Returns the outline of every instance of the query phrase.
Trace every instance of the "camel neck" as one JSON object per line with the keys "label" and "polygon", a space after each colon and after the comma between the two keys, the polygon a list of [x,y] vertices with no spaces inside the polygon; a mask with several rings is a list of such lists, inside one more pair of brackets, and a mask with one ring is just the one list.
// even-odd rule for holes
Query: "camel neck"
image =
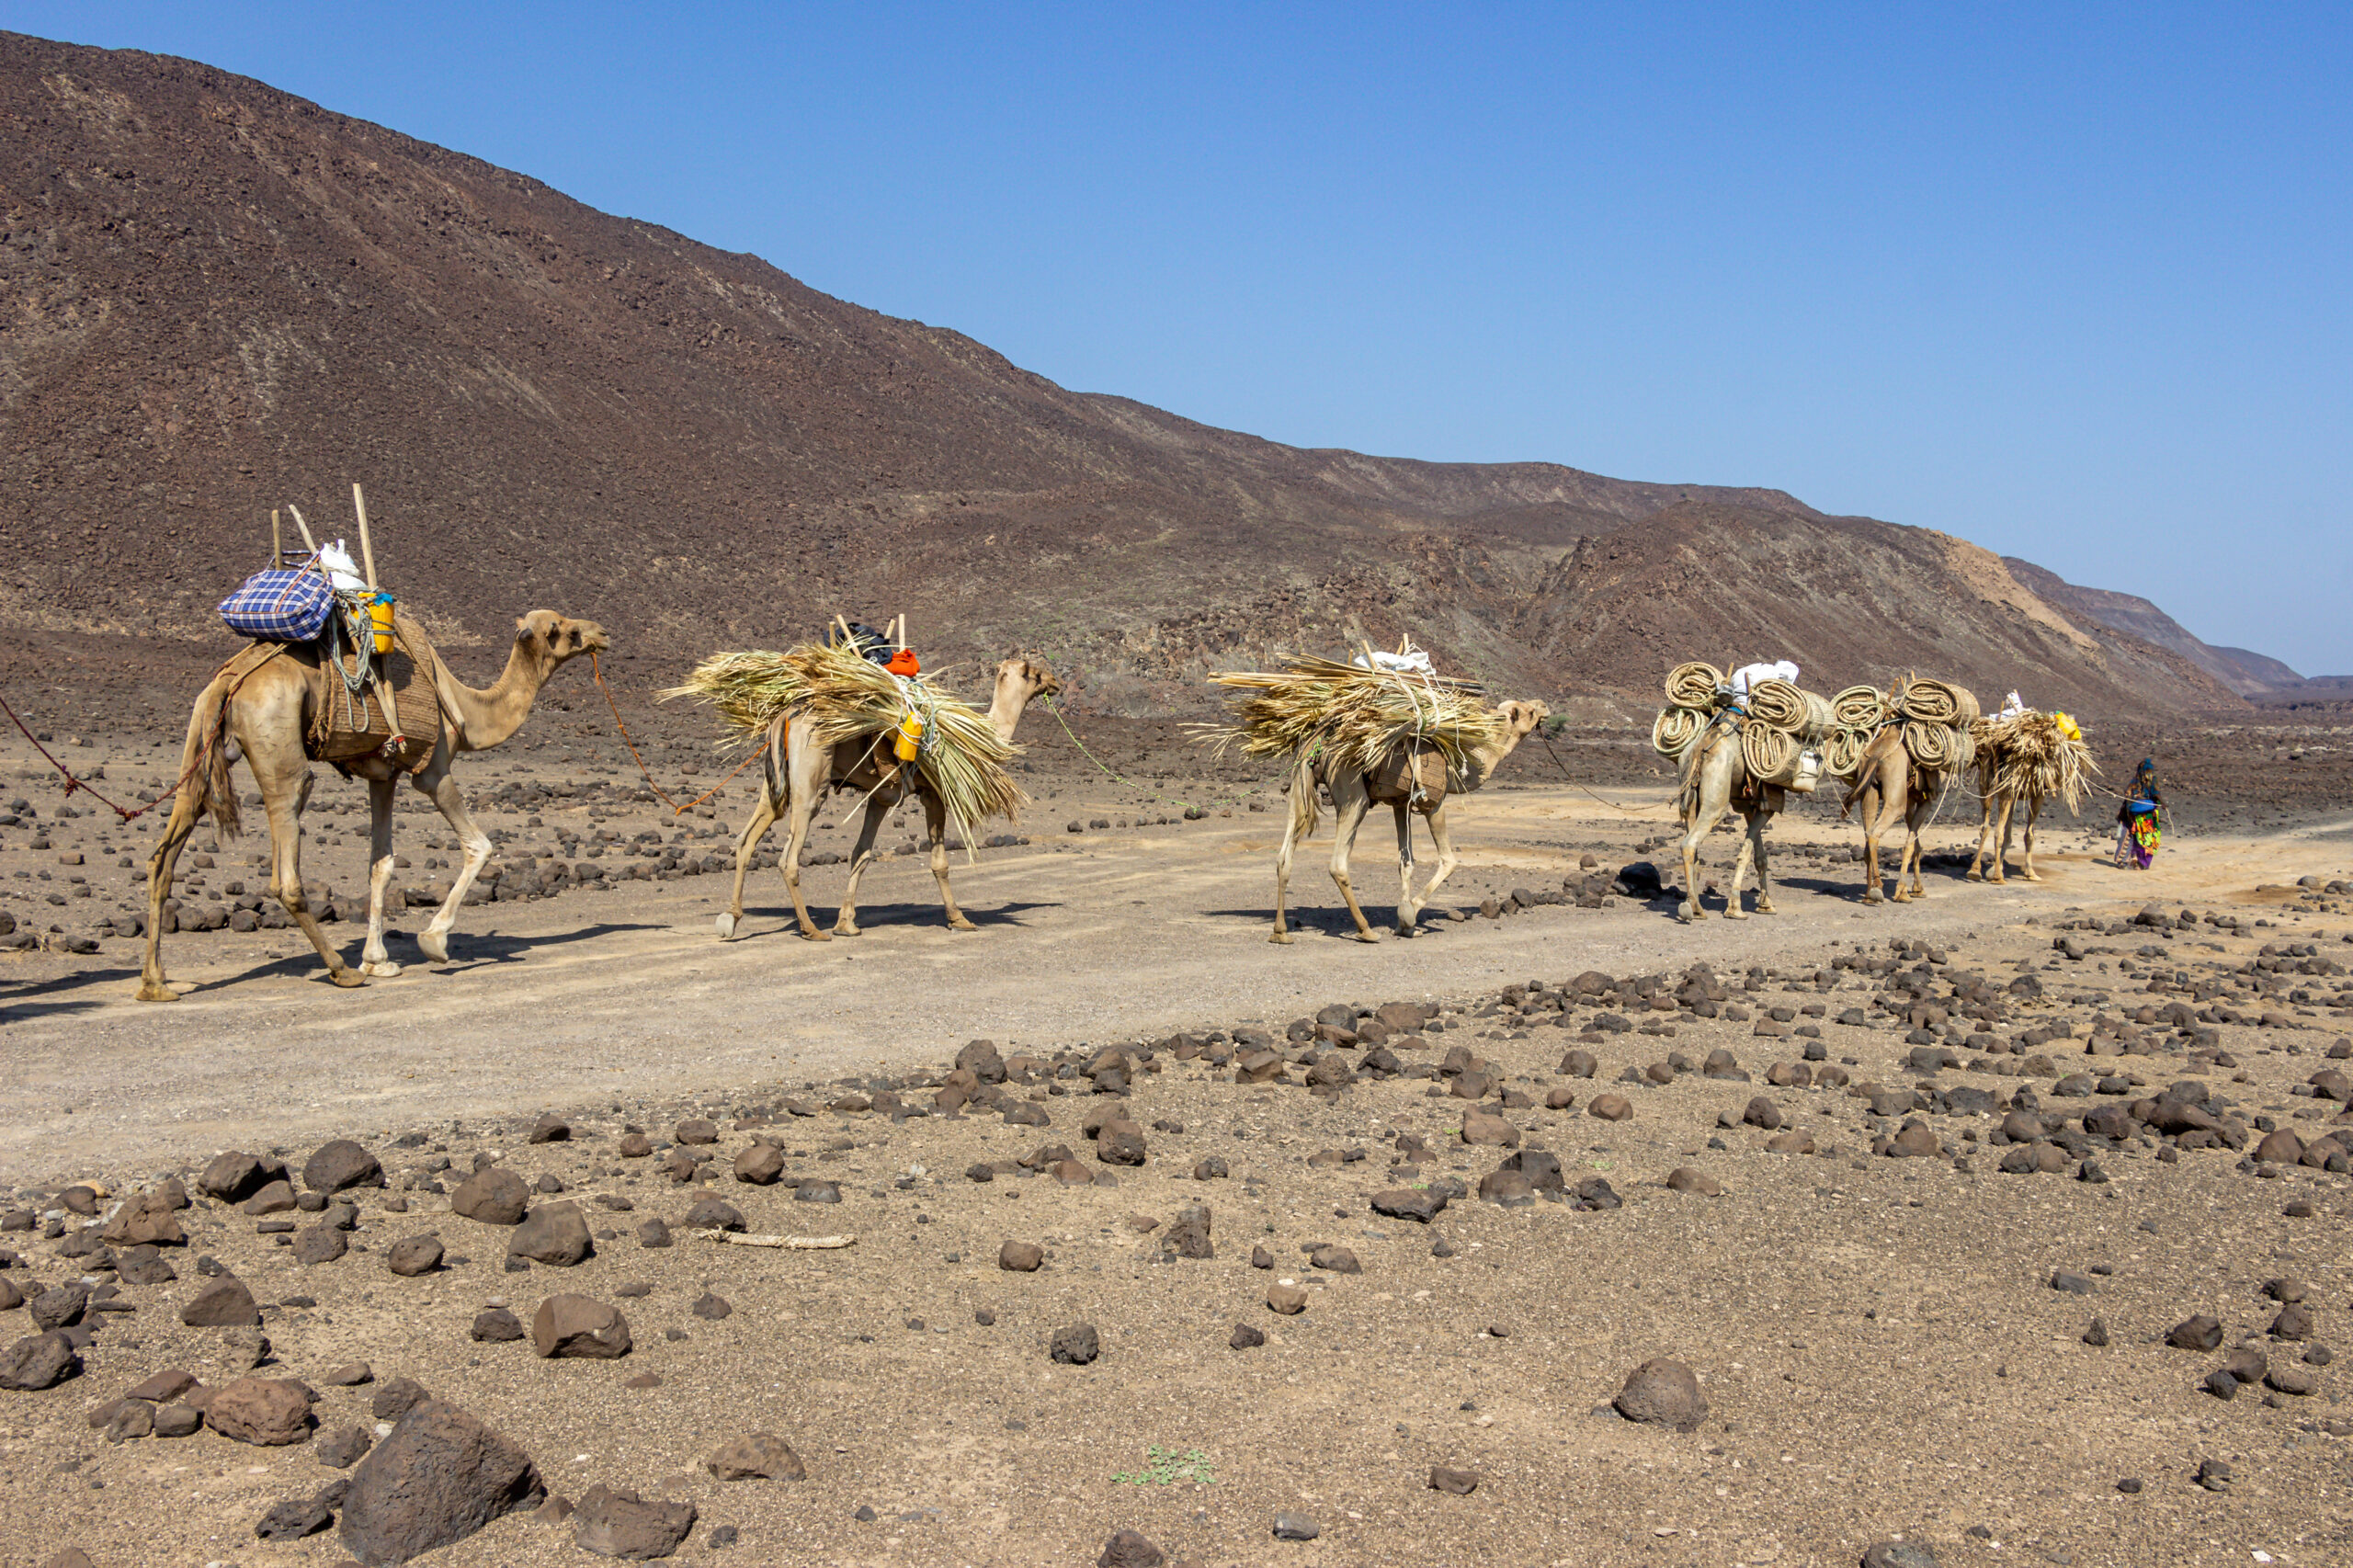
{"label": "camel neck", "polygon": [[528,655],[519,640],[511,649],[506,665],[492,686],[485,689],[469,687],[450,676],[442,694],[457,710],[460,737],[460,751],[482,751],[499,745],[514,735],[527,720],[549,672],[541,662]]}

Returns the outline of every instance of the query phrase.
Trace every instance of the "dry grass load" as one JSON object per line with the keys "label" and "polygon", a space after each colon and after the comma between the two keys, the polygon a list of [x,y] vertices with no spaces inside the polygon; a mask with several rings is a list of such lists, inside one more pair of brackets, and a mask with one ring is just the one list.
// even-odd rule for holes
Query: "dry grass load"
{"label": "dry grass load", "polygon": [[1450,769],[1466,770],[1472,752],[1505,742],[1509,731],[1502,715],[1485,703],[1476,683],[1415,673],[1382,672],[1323,658],[1298,661],[1282,673],[1227,672],[1211,674],[1211,683],[1248,694],[1233,705],[1229,723],[1195,725],[1198,739],[1220,750],[1237,744],[1254,757],[1288,757],[1311,747],[1340,767],[1370,769],[1400,745],[1415,740],[1438,749]]}
{"label": "dry grass load", "polygon": [[915,767],[970,844],[974,825],[991,817],[1016,818],[1028,799],[1005,766],[1018,750],[998,734],[983,712],[943,690],[935,675],[902,679],[846,647],[806,643],[788,653],[750,651],[716,653],[696,666],[683,685],[659,693],[663,699],[690,696],[710,703],[726,728],[722,750],[760,744],[778,719],[811,723],[818,743],[828,745],[893,731],[911,710],[925,723]]}
{"label": "dry grass load", "polygon": [[2080,736],[2069,737],[2052,715],[2030,710],[2016,715],[1980,720],[1970,728],[1980,762],[1986,765],[1986,791],[2059,800],[2075,815],[2091,778],[2099,771],[2088,745]]}

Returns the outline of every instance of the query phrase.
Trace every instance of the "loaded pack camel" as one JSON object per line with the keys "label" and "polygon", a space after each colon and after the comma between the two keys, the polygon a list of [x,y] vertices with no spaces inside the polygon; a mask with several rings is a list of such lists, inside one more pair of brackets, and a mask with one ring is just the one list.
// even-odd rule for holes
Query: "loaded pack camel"
{"label": "loaded pack camel", "polygon": [[1757,880],[1756,913],[1773,914],[1764,830],[1771,816],[1784,808],[1785,791],[1781,787],[1756,782],[1748,773],[1737,725],[1724,723],[1712,726],[1698,742],[1684,777],[1678,799],[1683,819],[1682,856],[1684,898],[1677,915],[1685,924],[1708,917],[1699,899],[1699,846],[1729,810],[1740,812],[1746,829],[1726,895],[1725,917],[1737,920],[1749,917],[1741,906],[1740,888],[1753,861]]}
{"label": "loaded pack camel", "polygon": [[[383,894],[393,867],[391,835],[394,790],[404,770],[391,760],[367,754],[336,765],[368,782],[370,823],[369,930],[359,967],[347,967],[323,933],[309,905],[300,874],[301,819],[313,783],[309,743],[322,685],[314,648],[293,645],[246,672],[216,676],[196,700],[182,755],[183,784],[151,863],[145,955],[139,1000],[173,1001],[159,952],[165,910],[179,850],[207,810],[223,836],[237,835],[241,824],[230,767],[240,754],[253,772],[267,815],[271,844],[270,895],[278,900],[319,953],[335,985],[351,987],[401,972],[387,956],[383,937]],[[464,862],[449,894],[416,943],[430,960],[447,961],[447,932],[493,845],[471,819],[450,771],[457,756],[497,747],[521,729],[543,684],[571,658],[609,646],[602,628],[544,609],[522,617],[505,668],[491,687],[478,691],[458,682],[436,654],[429,675],[443,722],[429,757],[409,776],[415,788],[432,801],[464,845]]]}
{"label": "loaded pack camel", "polygon": [[[854,916],[858,886],[884,818],[911,794],[920,801],[926,816],[930,868],[939,889],[949,926],[961,932],[977,929],[955,903],[948,873],[945,805],[915,767],[900,765],[891,756],[889,732],[821,746],[808,725],[792,723],[789,715],[769,724],[759,794],[739,838],[730,908],[716,918],[722,939],[733,937],[743,917],[745,882],[757,846],[780,816],[788,818],[788,841],[780,864],[802,936],[814,941],[860,934]],[[823,796],[833,790],[852,790],[864,797],[864,817],[836,920],[831,934],[818,928],[810,916],[801,888],[801,858],[813,816]],[[998,665],[987,722],[1008,743],[1029,700],[1060,689],[1046,666],[1017,656]]]}
{"label": "loaded pack camel", "polygon": [[1879,857],[1881,837],[1900,816],[1907,835],[1896,872],[1893,901],[1904,903],[1927,893],[1920,871],[1921,829],[1951,782],[1945,771],[1922,767],[1906,750],[1902,724],[1891,723],[1881,729],[1865,750],[1842,806],[1841,820],[1859,803],[1865,836],[1866,903],[1883,902]]}
{"label": "loaded pack camel", "polygon": [[[1403,891],[1395,915],[1398,935],[1412,936],[1419,912],[1458,865],[1445,814],[1448,794],[1476,791],[1504,759],[1550,714],[1542,702],[1513,700],[1497,706],[1507,729],[1501,738],[1469,754],[1469,767],[1459,774],[1449,768],[1438,748],[1427,743],[1400,743],[1370,770],[1331,767],[1324,757],[1302,753],[1288,785],[1290,801],[1286,830],[1276,858],[1277,884],[1272,942],[1290,944],[1285,901],[1294,846],[1313,834],[1320,821],[1319,784],[1329,790],[1336,814],[1336,839],[1330,871],[1356,924],[1359,941],[1378,940],[1359,907],[1350,877],[1349,857],[1356,835],[1371,806],[1385,803],[1394,811]],[[1412,816],[1425,817],[1439,856],[1438,869],[1426,886],[1415,892]]]}
{"label": "loaded pack camel", "polygon": [[[2033,865],[2035,825],[2045,799],[2045,791],[2029,786],[2004,785],[1996,782],[2001,759],[1996,744],[1981,742],[1977,760],[1981,811],[1980,834],[1971,858],[1966,879],[2004,885],[2012,838],[2014,814],[2020,804],[2024,806],[2021,878],[2029,882],[2042,881]],[[1989,861],[1989,843],[1994,838],[1998,819],[1999,843],[1993,847]]]}

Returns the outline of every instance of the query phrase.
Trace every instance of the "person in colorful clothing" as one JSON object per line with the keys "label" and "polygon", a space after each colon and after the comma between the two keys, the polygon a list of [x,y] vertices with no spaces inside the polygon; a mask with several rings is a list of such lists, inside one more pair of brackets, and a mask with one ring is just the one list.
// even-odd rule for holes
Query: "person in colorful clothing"
{"label": "person in colorful clothing", "polygon": [[2130,864],[2144,870],[2150,869],[2161,841],[2164,801],[2154,758],[2144,758],[2135,774],[2132,784],[2118,813],[2119,832],[2114,862],[2120,869]]}

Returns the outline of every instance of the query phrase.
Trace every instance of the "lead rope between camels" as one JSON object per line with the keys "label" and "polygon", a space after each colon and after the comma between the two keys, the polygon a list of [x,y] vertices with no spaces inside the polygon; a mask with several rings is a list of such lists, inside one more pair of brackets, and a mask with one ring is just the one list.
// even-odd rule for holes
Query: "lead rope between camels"
{"label": "lead rope between camels", "polygon": [[[1051,695],[1040,699],[1049,712],[1052,714],[1076,749],[1105,776],[1124,787],[1142,791],[1149,799],[1165,801],[1180,805],[1188,811],[1206,809],[1182,798],[1150,789],[1120,774],[1106,765],[1091,752],[1069,724],[1059,705]],[[1240,797],[1228,797],[1225,804],[1242,803]]]}
{"label": "lead rope between camels", "polygon": [[615,721],[617,730],[653,792],[673,809],[675,818],[713,798],[738,774],[764,754],[765,748],[756,748],[741,762],[709,790],[682,805],[655,781],[630,735],[617,704],[603,676],[597,652],[592,648],[590,653],[593,678],[598,689],[604,696]]}

